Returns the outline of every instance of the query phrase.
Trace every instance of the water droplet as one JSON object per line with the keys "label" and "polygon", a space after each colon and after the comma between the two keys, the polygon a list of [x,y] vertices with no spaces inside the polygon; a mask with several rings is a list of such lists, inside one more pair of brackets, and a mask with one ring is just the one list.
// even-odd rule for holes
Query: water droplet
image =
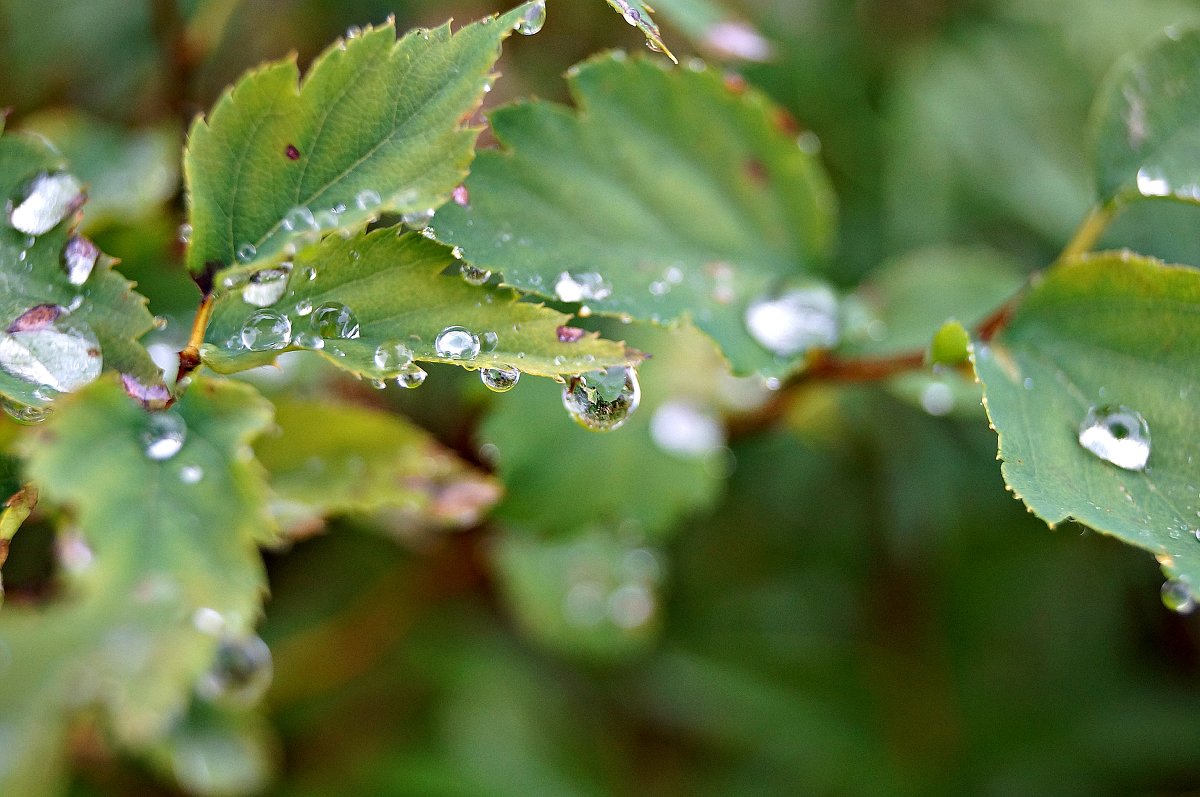
{"label": "water droplet", "polygon": [[178,229],[178,240],[182,243],[186,245],[190,243],[192,237],[193,231],[192,225],[187,223],[181,223]]}
{"label": "water droplet", "polygon": [[262,351],[284,349],[290,344],[292,336],[292,325],[288,317],[274,310],[259,310],[252,314],[240,331],[240,341],[243,346],[252,351]]}
{"label": "water droplet", "polygon": [[593,272],[588,272],[575,276],[565,271],[560,273],[555,284],[555,294],[559,300],[565,302],[596,301],[608,298],[612,293],[612,287],[600,274]]}
{"label": "water droplet", "polygon": [[492,391],[499,392],[506,392],[512,389],[518,383],[520,376],[519,368],[499,366],[480,369],[480,374],[483,384]]}
{"label": "water droplet", "polygon": [[612,366],[607,369],[588,372],[580,375],[569,377],[562,390],[562,401],[570,416],[583,427],[596,431],[608,431],[618,429],[637,408],[640,402],[640,387],[635,369],[619,366]]}
{"label": "water droplet", "polygon": [[715,415],[686,401],[675,400],[663,403],[655,411],[651,420],[651,436],[656,445],[666,453],[686,458],[699,458],[724,445],[725,437],[723,426]]}
{"label": "water droplet", "polygon": [[27,311],[10,325],[6,333],[0,333],[0,368],[19,379],[59,392],[71,392],[95,380],[101,373],[103,362],[100,344],[89,326],[82,321],[61,316],[62,310],[52,305],[41,305]]}
{"label": "water droplet", "polygon": [[402,369],[396,378],[396,384],[403,388],[414,389],[422,385],[426,379],[427,375],[425,370],[413,363]]}
{"label": "water droplet", "polygon": [[[312,267],[305,267],[301,273],[304,278],[309,282],[314,281],[317,277],[317,271]],[[311,308],[311,302],[310,305]]]}
{"label": "water droplet", "polygon": [[379,193],[371,189],[363,189],[356,194],[355,201],[356,206],[361,210],[368,211],[375,209],[381,204],[381,199]]}
{"label": "water droplet", "polygon": [[246,242],[242,244],[237,248],[236,255],[237,259],[243,263],[252,261],[257,254],[257,250],[254,244]]}
{"label": "water droplet", "polygon": [[533,35],[537,33],[543,28],[547,15],[545,0],[537,0],[528,6],[514,25],[514,30],[521,35]]}
{"label": "water droplet", "polygon": [[61,222],[65,217],[79,208],[85,200],[80,182],[71,174],[64,172],[41,173],[29,183],[22,197],[10,210],[9,221],[14,228],[29,235],[36,236],[44,234]]}
{"label": "water droplet", "polygon": [[478,268],[468,263],[463,262],[460,267],[462,277],[465,282],[474,286],[480,286],[484,284],[491,278],[492,274],[490,270]]}
{"label": "water droplet", "polygon": [[180,415],[168,411],[159,411],[148,414],[146,426],[141,436],[146,456],[155,461],[165,461],[175,456],[183,447],[187,433],[186,423]]}
{"label": "water droplet", "polygon": [[413,363],[413,352],[405,345],[396,341],[380,344],[374,355],[374,361],[377,368],[386,375],[401,373]]}
{"label": "water droplet", "polygon": [[1172,195],[1171,185],[1166,177],[1156,172],[1143,168],[1138,171],[1136,177],[1136,186],[1141,195],[1147,197],[1166,197]]}
{"label": "water droplet", "polygon": [[283,228],[288,231],[303,232],[307,232],[314,231],[318,229],[313,212],[307,207],[299,206],[291,209],[286,213],[282,222]]}
{"label": "water droplet", "polygon": [[284,262],[277,267],[261,270],[250,276],[242,290],[242,298],[246,303],[260,307],[265,307],[276,303],[283,295],[286,290],[291,269],[291,263]]}
{"label": "water droplet", "polygon": [[72,236],[64,247],[62,254],[62,262],[70,283],[77,286],[83,285],[88,279],[94,268],[100,253],[99,248],[90,240],[81,236]]}
{"label": "water droplet", "polygon": [[1181,580],[1172,579],[1163,583],[1159,593],[1164,607],[1181,614],[1189,614],[1195,609],[1195,600],[1188,584]]}
{"label": "water droplet", "polygon": [[493,331],[486,331],[479,336],[480,340],[481,351],[490,353],[497,350],[499,338],[497,333]]}
{"label": "water droplet", "polygon": [[27,405],[12,400],[0,395],[0,406],[9,417],[23,425],[34,425],[44,422],[50,415],[52,411],[51,407],[42,407]]}
{"label": "water droplet", "polygon": [[462,326],[450,326],[442,330],[436,338],[434,344],[435,350],[439,356],[451,359],[474,359],[480,352],[480,343],[479,338]]}
{"label": "water droplet", "polygon": [[298,316],[303,317],[309,315],[313,309],[313,305],[310,299],[304,299],[295,304],[295,311]]}
{"label": "water droplet", "polygon": [[196,630],[211,636],[218,636],[224,632],[226,625],[225,617],[216,610],[209,607],[199,607],[192,613],[192,623]]}
{"label": "water droplet", "polygon": [[608,600],[608,613],[614,624],[620,628],[630,630],[638,628],[646,624],[654,615],[656,604],[653,594],[646,585],[639,583],[626,583],[614,590]]}
{"label": "water droplet", "polygon": [[325,345],[324,339],[314,333],[307,331],[299,331],[293,338],[292,344],[303,349],[318,351],[324,349]]}
{"label": "water droplet", "polygon": [[1125,470],[1141,471],[1146,468],[1151,448],[1150,431],[1146,420],[1140,413],[1123,406],[1091,407],[1080,426],[1078,438],[1080,445],[1098,457]]}
{"label": "water droplet", "polygon": [[350,25],[345,32],[345,38],[349,40],[360,37],[364,30],[358,25]]}
{"label": "water droplet", "polygon": [[182,483],[190,485],[200,482],[204,476],[204,470],[200,466],[192,465],[188,465],[181,468],[179,476]]}
{"label": "water droplet", "polygon": [[359,322],[351,309],[346,305],[334,302],[326,302],[313,309],[309,317],[309,325],[312,331],[324,339],[358,339],[361,333]]}
{"label": "water droplet", "polygon": [[780,357],[789,357],[803,353],[813,348],[829,348],[837,343],[839,336],[837,299],[832,290],[823,285],[789,290],[777,297],[765,297],[752,302],[747,308],[744,319],[748,332],[764,348]]}
{"label": "water droplet", "polygon": [[931,382],[923,390],[920,397],[920,402],[924,410],[932,416],[945,416],[953,410],[955,405],[955,396],[950,386],[942,382]]}
{"label": "water droplet", "polygon": [[207,700],[222,700],[245,706],[253,704],[261,697],[271,682],[273,667],[270,650],[260,637],[251,635],[243,638],[229,638],[222,640],[218,646],[212,667],[201,677],[196,686],[197,694]]}

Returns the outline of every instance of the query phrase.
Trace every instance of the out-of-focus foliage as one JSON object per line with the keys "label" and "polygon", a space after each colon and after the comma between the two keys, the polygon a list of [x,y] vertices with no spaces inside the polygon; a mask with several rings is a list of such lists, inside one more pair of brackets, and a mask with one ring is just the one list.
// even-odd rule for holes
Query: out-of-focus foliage
{"label": "out-of-focus foliage", "polygon": [[[85,315],[130,278],[164,323],[140,339],[170,376],[202,294],[185,274],[187,202],[178,178],[180,134],[250,68],[297,53],[275,94],[246,83],[256,101],[298,103],[295,80],[339,36],[353,53],[418,26],[471,63],[441,94],[445,50],[423,61],[444,147],[406,146],[421,202],[386,204],[406,176],[320,247],[270,236],[300,195],[260,193],[243,210],[251,233],[219,235],[241,176],[272,183],[319,151],[323,114],[337,108],[343,137],[386,139],[397,130],[369,104],[375,74],[348,108],[329,90],[295,114],[247,114],[221,136],[271,167],[241,169],[234,146],[193,149],[205,217],[190,233],[228,267],[245,241],[290,265],[287,305],[343,301],[357,308],[351,368],[300,352],[222,382],[202,371],[171,409],[146,411],[107,375],[64,400],[44,426],[22,427],[0,413],[0,490],[39,485],[0,517],[5,602],[0,608],[0,781],[16,793],[357,795],[1180,794],[1200,789],[1200,625],[1161,606],[1155,562],[1067,520],[1050,531],[1006,491],[979,394],[958,362],[963,336],[1016,294],[1006,326],[975,350],[1009,483],[1041,518],[1073,517],[1160,554],[1172,575],[1189,576],[1194,551],[1192,266],[1200,265],[1200,211],[1190,203],[1130,202],[1099,242],[1189,266],[1105,255],[1070,260],[1020,288],[1028,274],[1052,264],[1090,208],[1135,185],[1146,162],[1129,145],[1130,86],[1154,96],[1191,75],[1169,37],[1145,42],[1172,24],[1187,46],[1200,13],[1188,0],[812,0],[660,0],[655,31],[684,66],[645,50],[646,5],[627,27],[601,0],[550,0],[544,30],[498,43],[512,28],[465,24],[508,9],[482,0],[0,0],[0,107],[12,107],[3,146],[26,141],[40,159],[0,178],[13,201],[37,172],[69,166],[89,191],[87,206],[29,246],[0,245],[5,275],[25,248],[33,268],[4,301],[71,306],[60,251],[76,222],[118,263],[98,262]],[[691,284],[672,282],[676,237],[693,244],[709,234],[735,248],[706,247],[693,266],[737,257],[765,265],[750,294],[789,287],[779,276],[817,274],[836,290],[840,357],[879,358],[926,350],[942,364],[870,385],[777,382],[729,376],[727,360],[780,378],[813,361],[805,354],[775,359],[744,334],[745,306],[705,327],[711,289],[659,311]],[[620,430],[599,436],[572,423],[562,408],[561,385],[531,376],[496,394],[459,363],[430,348],[444,313],[528,319],[513,335],[544,375],[634,358],[611,340],[642,350],[640,408]],[[1076,442],[1091,398],[1136,407],[1149,421],[1154,444],[1146,473],[1113,469]],[[465,285],[448,247],[361,228],[378,212],[445,204],[431,233],[498,274],[484,287]],[[554,290],[558,275],[613,260],[628,266],[634,306]],[[418,390],[372,389],[375,348],[395,332],[430,371]],[[260,306],[240,292],[259,261],[220,282],[208,342],[220,348]],[[541,235],[543,285],[516,282],[525,250],[494,245],[508,218]],[[641,109],[606,119],[573,102],[563,72],[610,46],[640,57],[601,56],[580,69],[594,108]],[[174,455],[146,459],[151,418],[181,416],[188,430]],[[1194,108],[1177,99],[1144,117],[1154,135],[1194,134]],[[758,225],[790,190],[820,195],[792,224]],[[556,148],[540,118],[597,131],[586,149]],[[277,350],[206,352],[209,363],[234,370],[274,361]],[[365,280],[349,253],[369,240],[388,242],[368,273],[421,278]],[[625,230],[610,215],[629,186],[654,193]],[[1187,193],[1196,164],[1171,149],[1172,194]],[[466,190],[448,199],[470,161],[470,139],[491,119]],[[718,185],[765,191],[712,209]],[[322,165],[353,176],[353,200],[371,176],[336,158]],[[130,339],[151,326],[140,312],[114,315]],[[838,197],[837,239],[827,248],[827,187]],[[420,346],[393,308],[423,313]],[[310,265],[339,290],[299,284]],[[812,181],[774,186],[799,161]],[[139,390],[145,406],[164,402],[147,377]],[[500,279],[536,294],[513,305]],[[39,133],[62,155],[11,132]],[[772,136],[744,136],[769,116]],[[254,137],[263,118],[279,142]],[[511,194],[516,178],[545,186]]]}

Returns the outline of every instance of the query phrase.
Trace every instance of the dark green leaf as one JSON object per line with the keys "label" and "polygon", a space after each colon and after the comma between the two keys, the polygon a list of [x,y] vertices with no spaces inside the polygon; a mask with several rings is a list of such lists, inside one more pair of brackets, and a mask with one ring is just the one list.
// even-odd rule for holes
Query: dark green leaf
{"label": "dark green leaf", "polygon": [[663,69],[660,62],[611,56],[583,64],[570,73],[570,87],[580,107],[578,112],[543,102],[517,104],[492,113],[492,125],[505,150],[481,153],[467,183],[470,203],[445,205],[433,222],[439,238],[460,245],[468,262],[501,273],[504,283],[532,293],[569,302],[580,301],[596,312],[666,323],[688,317],[717,341],[737,372],[781,372],[795,365],[795,357],[779,358],[752,337],[743,322],[749,304],[793,280],[816,274],[830,245],[834,205],[821,167],[780,124],[781,111],[756,91],[726,86],[718,70]]}
{"label": "dark green leaf", "polygon": [[[1102,254],[1070,262],[1049,272],[1029,292],[1006,327],[993,341],[976,345],[975,365],[984,386],[988,413],[999,436],[999,451],[1007,484],[1037,515],[1053,525],[1070,517],[1156,555],[1168,572],[1185,578],[1195,591],[1200,585],[1200,521],[1194,459],[1200,455],[1194,432],[1200,422],[1200,368],[1200,272],[1126,254]],[[1135,423],[1127,420],[1123,429],[1114,427],[1108,461],[1081,444],[1081,433],[1090,411],[1125,408],[1143,417],[1149,428],[1149,458],[1144,470],[1138,469]]]}
{"label": "dark green leaf", "polygon": [[398,41],[392,21],[330,47],[314,63],[302,82],[294,57],[258,68],[221,97],[206,120],[198,120],[191,129],[185,161],[193,236],[186,260],[191,271],[201,271],[210,263],[228,267],[236,262],[270,261],[326,232],[358,229],[383,212],[420,212],[441,205],[467,173],[479,128],[464,124],[482,100],[503,41],[524,12],[524,5],[499,17],[490,17],[451,34],[450,25],[408,33]]}

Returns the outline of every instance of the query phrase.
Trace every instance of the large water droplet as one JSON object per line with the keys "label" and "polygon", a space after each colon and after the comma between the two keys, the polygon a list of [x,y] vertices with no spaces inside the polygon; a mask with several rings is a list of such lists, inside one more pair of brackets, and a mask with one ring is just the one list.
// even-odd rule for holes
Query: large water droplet
{"label": "large water droplet", "polygon": [[637,408],[640,402],[640,387],[635,369],[619,366],[612,366],[605,370],[593,371],[569,378],[563,388],[562,399],[564,406],[575,421],[586,428],[597,431],[609,431],[619,428]]}
{"label": "large water droplet", "polygon": [[80,207],[84,200],[81,184],[74,176],[64,172],[41,173],[31,181],[21,199],[12,206],[9,215],[10,224],[16,229],[29,235],[41,235],[53,228],[68,215]]}
{"label": "large water droplet", "polygon": [[686,401],[668,401],[658,407],[651,420],[651,435],[656,445],[666,453],[687,458],[699,458],[724,445],[725,441],[724,429],[716,416]]}
{"label": "large water droplet", "polygon": [[334,302],[326,302],[313,309],[309,317],[309,325],[315,334],[325,339],[357,339],[361,334],[359,322],[351,309],[346,305]]}
{"label": "large water droplet", "polygon": [[286,213],[282,222],[284,230],[304,233],[320,230],[312,211],[308,207],[299,206],[293,208]]}
{"label": "large water droplet", "polygon": [[81,236],[72,236],[64,247],[62,254],[62,262],[70,283],[77,286],[83,285],[91,274],[98,259],[100,252],[99,248],[90,240]]}
{"label": "large water droplet", "polygon": [[1163,604],[1166,608],[1181,614],[1191,613],[1195,607],[1195,601],[1190,588],[1184,581],[1172,579],[1164,582],[1159,593]]}
{"label": "large water droplet", "polygon": [[560,273],[555,285],[555,294],[559,300],[564,302],[597,301],[608,298],[612,293],[612,287],[610,283],[606,282],[600,274],[593,272],[587,272],[577,276],[565,271]]}
{"label": "large water droplet", "polygon": [[462,326],[451,326],[442,330],[435,339],[435,349],[439,356],[451,359],[474,359],[480,352],[480,342],[478,337]]}
{"label": "large water droplet", "polygon": [[148,417],[146,427],[141,436],[146,456],[155,461],[165,461],[175,456],[182,448],[186,439],[187,427],[182,417],[172,412],[151,412]]}
{"label": "large water droplet", "polygon": [[20,379],[60,392],[71,392],[95,380],[102,370],[103,361],[99,342],[89,326],[83,321],[61,317],[61,309],[50,305],[43,305],[31,309],[13,322],[5,333],[0,333],[0,368]]}
{"label": "large water droplet", "polygon": [[492,274],[490,270],[478,268],[468,263],[464,262],[460,266],[462,279],[467,283],[474,286],[480,286],[484,284],[491,278]]}
{"label": "large water droplet", "polygon": [[546,20],[547,13],[545,0],[538,0],[529,5],[514,25],[514,30],[521,35],[534,35],[542,29]]}
{"label": "large water droplet", "polygon": [[374,362],[377,368],[385,375],[398,374],[413,363],[413,352],[405,345],[397,341],[392,341],[379,345],[374,355]]}
{"label": "large water droplet", "polygon": [[252,351],[266,351],[286,348],[290,344],[292,337],[292,327],[290,319],[285,315],[273,310],[259,310],[252,314],[240,331],[240,339],[243,346]]}
{"label": "large water droplet", "polygon": [[480,369],[480,376],[484,385],[491,390],[497,392],[506,392],[512,389],[518,383],[520,376],[520,370],[513,367],[499,366]]}
{"label": "large water droplet", "polygon": [[748,332],[763,347],[777,356],[788,357],[803,353],[813,348],[831,348],[839,339],[838,302],[832,290],[825,286],[812,286],[790,290],[776,297],[765,297],[752,302],[747,308],[744,319]]}
{"label": "large water droplet", "polygon": [[217,649],[213,665],[200,679],[196,687],[197,692],[203,699],[227,701],[241,705],[250,705],[258,700],[270,684],[273,672],[271,651],[261,638],[252,635],[244,638],[230,638],[222,640]]}
{"label": "large water droplet", "polygon": [[1078,438],[1080,445],[1098,457],[1125,470],[1140,471],[1146,468],[1151,449],[1150,430],[1145,419],[1140,413],[1123,406],[1101,406],[1091,408],[1080,426]]}
{"label": "large water droplet", "polygon": [[283,295],[286,290],[291,269],[291,263],[285,262],[274,268],[263,269],[251,275],[242,290],[242,298],[246,303],[259,307],[265,307],[276,303]]}

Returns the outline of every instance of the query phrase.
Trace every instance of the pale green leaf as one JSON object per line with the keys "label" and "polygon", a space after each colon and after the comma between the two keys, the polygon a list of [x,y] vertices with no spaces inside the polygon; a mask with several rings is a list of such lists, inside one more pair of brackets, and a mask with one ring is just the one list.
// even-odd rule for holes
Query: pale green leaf
{"label": "pale green leaf", "polygon": [[[154,326],[144,300],[120,274],[111,270],[111,259],[98,252],[91,274],[79,285],[71,283],[64,265],[64,255],[75,219],[71,213],[58,224],[38,236],[27,235],[5,222],[0,225],[0,334],[4,339],[4,351],[23,353],[39,343],[27,334],[10,338],[13,324],[32,308],[47,308],[44,319],[55,317],[36,332],[47,347],[33,353],[38,363],[21,367],[9,356],[0,359],[0,396],[27,406],[46,406],[61,388],[76,385],[94,372],[93,365],[131,375],[145,383],[161,381],[161,374],[136,339]],[[8,133],[0,137],[0,197],[13,198],[18,208],[31,179],[66,169],[66,163],[37,137],[19,133]],[[54,352],[81,355],[86,348],[87,369],[79,370],[78,356],[56,357]]]}
{"label": "pale green leaf", "polygon": [[1200,77],[1200,30],[1177,31],[1172,29],[1146,47],[1126,57],[1113,70],[1099,94],[1093,110],[1092,131],[1094,140],[1096,182],[1101,201],[1123,201],[1140,196],[1171,198],[1200,204]]}
{"label": "pale green leaf", "polygon": [[317,58],[302,82],[294,57],[264,65],[245,77],[219,99],[206,120],[197,120],[190,133],[184,164],[193,234],[186,261],[192,272],[248,261],[269,261],[325,232],[360,228],[383,212],[405,213],[433,209],[445,201],[467,173],[479,128],[464,123],[481,103],[503,41],[524,12],[524,5],[499,17],[491,17],[452,33],[450,25],[410,32],[397,41],[393,22],[370,28],[350,40],[337,42]]}
{"label": "pale green leaf", "polygon": [[578,112],[540,101],[502,108],[491,114],[492,127],[505,149],[481,153],[468,180],[469,204],[443,206],[433,224],[439,238],[461,246],[468,261],[502,274],[505,284],[543,296],[582,302],[596,312],[666,323],[688,318],[717,341],[736,372],[783,372],[795,366],[797,358],[779,359],[750,335],[743,322],[749,304],[785,283],[818,274],[832,240],[833,202],[822,167],[797,144],[780,120],[779,109],[757,91],[727,86],[718,70],[667,69],[646,59],[611,56],[585,63],[569,74]]}
{"label": "pale green leaf", "polygon": [[[69,588],[61,599],[42,608],[5,607],[0,616],[0,793],[29,795],[52,794],[63,747],[62,729],[73,712],[93,704],[104,707],[118,738],[136,746],[162,735],[188,704],[195,680],[211,661],[218,639],[209,632],[247,633],[258,618],[267,583],[255,541],[265,539],[269,529],[262,474],[249,455],[248,442],[270,422],[270,406],[247,385],[199,380],[171,410],[149,414],[106,378],[63,400],[30,448],[29,470],[45,501],[72,507],[75,524],[65,534]],[[167,418],[184,425],[183,445],[174,455],[157,461],[146,454],[153,424]]]}
{"label": "pale green leaf", "polygon": [[[449,249],[414,232],[398,236],[395,230],[381,229],[348,239],[333,235],[318,246],[301,252],[292,265],[285,292],[265,309],[244,300],[246,285],[234,286],[217,299],[203,352],[204,362],[217,371],[232,372],[272,362],[280,352],[317,345],[305,336],[320,333],[311,327],[324,305],[345,306],[355,315],[359,332],[356,338],[321,337],[319,353],[340,367],[378,380],[395,374],[394,368],[376,363],[377,350],[403,344],[416,360],[448,363],[475,368],[500,365],[543,376],[572,374],[640,359],[622,345],[590,334],[574,342],[561,342],[557,330],[571,318],[537,304],[519,301],[513,290],[468,284],[456,273],[442,274],[449,267],[454,272],[460,267]],[[288,334],[277,349],[252,350],[246,347],[241,331],[253,315],[272,311],[287,319]],[[439,354],[435,346],[439,334],[449,326],[462,326],[479,338],[480,352],[473,358],[455,358]]]}
{"label": "pale green leaf", "polygon": [[[984,385],[988,414],[997,433],[1004,477],[1011,489],[1040,517],[1052,524],[1071,518],[1155,554],[1168,572],[1187,578],[1194,592],[1200,587],[1200,548],[1195,535],[1200,526],[1200,497],[1196,490],[1197,428],[1200,423],[1200,348],[1200,272],[1126,254],[1099,254],[1067,263],[1048,272],[1028,293],[1005,328],[992,341],[976,344],[974,365]],[[1144,471],[1122,469],[1080,445],[1080,429],[1090,409],[1125,407],[1145,417],[1151,437],[1149,458]]]}
{"label": "pale green leaf", "polygon": [[429,433],[393,414],[358,406],[311,401],[285,400],[276,403],[277,434],[262,437],[255,446],[257,456],[269,473],[271,486],[277,498],[276,513],[289,519],[288,526],[313,526],[332,514],[392,512],[401,514],[410,524],[454,527],[473,524],[500,497],[501,487],[495,480],[475,470],[439,444]]}

